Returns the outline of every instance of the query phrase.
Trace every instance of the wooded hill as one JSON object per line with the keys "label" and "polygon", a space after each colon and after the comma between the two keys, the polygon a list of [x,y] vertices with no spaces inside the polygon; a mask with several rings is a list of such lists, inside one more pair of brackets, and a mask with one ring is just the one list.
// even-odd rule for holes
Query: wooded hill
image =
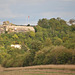
{"label": "wooded hill", "polygon": [[[35,28],[35,32],[29,31],[31,32],[21,33],[11,33],[1,34],[0,37],[0,64],[5,67],[14,67],[21,66],[19,67],[24,66],[36,65],[47,64],[75,64],[75,25],[72,25],[70,26],[66,24],[66,21],[56,18],[58,19],[53,18],[51,19],[47,19],[43,18],[38,21],[38,25],[33,27]],[[21,49],[15,48],[11,48],[10,44],[19,44],[21,45]]]}

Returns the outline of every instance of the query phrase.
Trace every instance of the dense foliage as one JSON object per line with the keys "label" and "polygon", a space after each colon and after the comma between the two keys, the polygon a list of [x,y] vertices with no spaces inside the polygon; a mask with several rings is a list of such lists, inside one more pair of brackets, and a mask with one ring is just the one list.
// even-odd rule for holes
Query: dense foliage
{"label": "dense foliage", "polygon": [[[31,32],[23,33],[9,33],[1,34],[0,37],[0,64],[5,67],[16,67],[33,65],[50,64],[75,64],[75,25],[70,25],[72,26],[67,25],[65,21],[61,19],[57,18],[56,20],[55,18],[49,19],[50,20],[43,18],[45,19],[40,19],[37,26],[34,26],[35,30],[35,32],[29,31]],[[12,48],[10,45],[13,44],[19,44],[21,45],[21,49],[16,48]]]}

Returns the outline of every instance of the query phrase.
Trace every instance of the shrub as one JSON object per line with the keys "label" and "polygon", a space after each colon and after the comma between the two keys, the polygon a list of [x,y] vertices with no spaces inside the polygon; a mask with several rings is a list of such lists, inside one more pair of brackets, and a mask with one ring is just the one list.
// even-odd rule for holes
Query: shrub
{"label": "shrub", "polygon": [[69,64],[73,63],[74,65],[75,61],[75,59],[74,61],[75,57],[74,58],[75,55],[75,53],[74,55],[75,51],[74,52],[73,54],[73,50],[67,49],[65,47],[61,46],[57,46],[47,54],[44,60],[45,63],[48,64]]}

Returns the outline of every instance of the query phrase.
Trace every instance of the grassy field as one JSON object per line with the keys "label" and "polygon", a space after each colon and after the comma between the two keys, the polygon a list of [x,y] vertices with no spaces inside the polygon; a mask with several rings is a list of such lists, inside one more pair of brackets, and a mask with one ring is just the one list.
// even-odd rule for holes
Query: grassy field
{"label": "grassy field", "polygon": [[9,68],[4,68],[0,66],[0,75],[75,75],[75,65],[41,65],[39,66],[35,66],[23,67]]}

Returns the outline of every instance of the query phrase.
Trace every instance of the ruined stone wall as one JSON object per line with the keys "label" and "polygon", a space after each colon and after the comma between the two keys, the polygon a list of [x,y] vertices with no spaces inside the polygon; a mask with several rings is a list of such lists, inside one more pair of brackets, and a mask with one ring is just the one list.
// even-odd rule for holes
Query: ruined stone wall
{"label": "ruined stone wall", "polygon": [[25,26],[6,26],[6,31],[10,32],[8,33],[13,32],[18,32],[16,33],[21,32],[26,32],[31,31],[35,32],[35,29],[33,27]]}
{"label": "ruined stone wall", "polygon": [[17,25],[10,23],[9,21],[5,21],[4,20],[3,25],[0,26],[0,33],[4,33],[7,32],[9,33],[14,32],[18,33],[19,32],[26,32],[31,31],[35,32],[35,29],[33,27],[29,26],[20,26],[22,25],[18,26],[19,25],[15,26]]}
{"label": "ruined stone wall", "polygon": [[0,25],[0,34],[3,33],[5,33],[4,28],[4,26]]}

